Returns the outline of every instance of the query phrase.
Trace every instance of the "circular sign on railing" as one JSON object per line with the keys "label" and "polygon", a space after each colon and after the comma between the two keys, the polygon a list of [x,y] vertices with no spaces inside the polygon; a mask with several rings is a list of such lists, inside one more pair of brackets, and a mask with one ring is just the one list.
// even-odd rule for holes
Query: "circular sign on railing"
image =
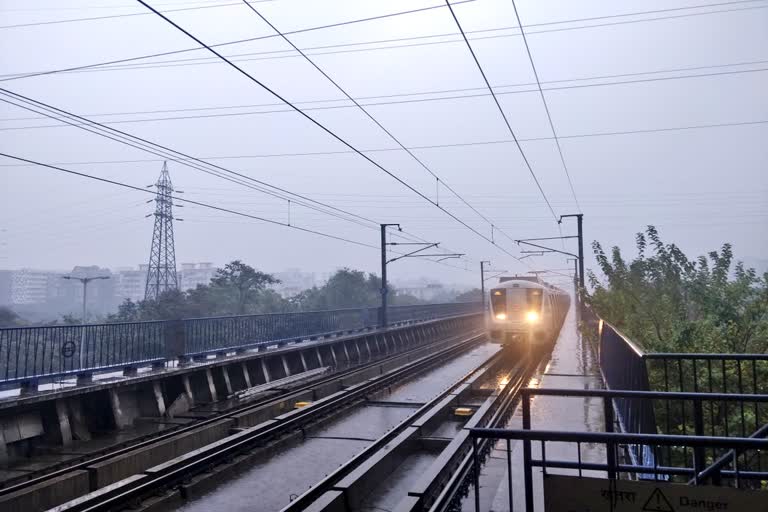
{"label": "circular sign on railing", "polygon": [[71,358],[74,354],[76,350],[76,344],[72,341],[67,341],[62,345],[61,349],[61,353],[63,357],[67,358]]}

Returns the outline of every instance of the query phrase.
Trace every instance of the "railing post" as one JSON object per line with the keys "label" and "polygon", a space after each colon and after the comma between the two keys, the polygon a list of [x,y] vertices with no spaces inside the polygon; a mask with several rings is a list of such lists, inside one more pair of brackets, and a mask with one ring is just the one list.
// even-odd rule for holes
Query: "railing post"
{"label": "railing post", "polygon": [[[610,433],[614,431],[614,416],[613,401],[611,397],[606,397],[603,399],[604,403],[604,409],[605,431]],[[608,479],[616,479],[616,463],[617,465],[615,447],[613,443],[606,443],[607,451],[606,455],[608,467]]]}
{"label": "railing post", "polygon": [[[693,401],[694,427],[696,436],[703,436],[704,434],[703,409],[702,402],[699,398]],[[705,455],[705,451],[704,447],[694,447],[693,454],[694,459],[693,462],[695,474],[694,477],[698,484],[698,475],[704,470]]]}
{"label": "railing post", "polygon": [[[524,474],[525,504],[526,512],[534,512],[533,488],[532,475],[532,464],[531,441],[527,439],[523,440]],[[525,388],[522,391],[522,425],[524,430],[531,430],[530,395]]]}
{"label": "railing post", "polygon": [[168,360],[179,358],[181,362],[185,360],[184,356],[186,352],[186,324],[184,320],[171,320],[164,323],[163,342],[164,357]]}

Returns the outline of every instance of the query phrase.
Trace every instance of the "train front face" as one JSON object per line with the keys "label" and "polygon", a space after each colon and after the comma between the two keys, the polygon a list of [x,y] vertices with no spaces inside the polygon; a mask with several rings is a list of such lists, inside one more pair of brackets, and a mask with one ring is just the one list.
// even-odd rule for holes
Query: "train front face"
{"label": "train front face", "polygon": [[492,342],[504,344],[537,344],[545,342],[547,336],[543,314],[544,295],[546,291],[543,287],[534,283],[526,282],[511,282],[503,283],[489,291],[489,309],[487,323],[490,338]]}

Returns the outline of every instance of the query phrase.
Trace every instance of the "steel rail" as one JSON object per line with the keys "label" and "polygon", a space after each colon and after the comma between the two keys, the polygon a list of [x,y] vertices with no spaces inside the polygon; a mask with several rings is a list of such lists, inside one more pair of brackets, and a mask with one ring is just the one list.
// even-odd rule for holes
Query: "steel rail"
{"label": "steel rail", "polygon": [[[113,485],[59,506],[55,510],[71,512],[112,510],[127,504],[134,504],[168,486],[183,481],[239,454],[246,452],[341,409],[362,401],[369,394],[437,364],[469,348],[484,338],[484,334],[473,334],[462,341],[408,363],[400,367],[351,387],[306,407],[295,410],[256,426],[245,429],[228,437],[123,480],[123,485]],[[226,419],[228,415],[220,415],[215,421]]]}
{"label": "steel rail", "polygon": [[90,465],[108,460],[174,437],[203,428],[230,415],[245,413],[268,407],[340,380],[346,379],[362,373],[372,368],[431,346],[450,343],[459,339],[464,335],[458,335],[436,340],[359,365],[334,373],[327,377],[311,381],[297,388],[281,389],[278,394],[248,402],[222,411],[212,412],[210,417],[204,418],[189,424],[176,427],[171,427],[160,432],[142,436],[117,445],[122,447],[115,449],[115,445],[93,453],[99,455],[74,458],[62,463],[66,466],[31,477],[27,475],[21,476],[26,480],[0,488],[0,497],[18,491],[22,490],[74,471],[85,468]]}
{"label": "steel rail", "polygon": [[482,368],[490,366],[503,355],[503,351],[499,351],[476,366],[439,394],[421,407],[413,414],[407,417],[392,429],[358,454],[314,485],[296,498],[288,505],[278,512],[299,512],[305,509],[313,502],[356,469],[363,463],[391,442],[415,422],[421,419],[429,411],[434,408],[457,388],[463,384]]}

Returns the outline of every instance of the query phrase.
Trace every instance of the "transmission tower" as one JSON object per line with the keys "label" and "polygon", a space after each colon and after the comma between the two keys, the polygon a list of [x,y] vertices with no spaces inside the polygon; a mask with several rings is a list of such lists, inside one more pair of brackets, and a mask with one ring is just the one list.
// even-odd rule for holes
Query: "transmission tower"
{"label": "transmission tower", "polygon": [[155,299],[165,291],[178,288],[178,280],[176,268],[173,223],[174,218],[172,213],[173,201],[172,195],[174,191],[168,170],[167,162],[164,162],[160,176],[157,182],[153,185],[157,191],[155,201],[156,205],[154,213],[146,216],[154,215],[154,226],[145,292],[145,299]]}

